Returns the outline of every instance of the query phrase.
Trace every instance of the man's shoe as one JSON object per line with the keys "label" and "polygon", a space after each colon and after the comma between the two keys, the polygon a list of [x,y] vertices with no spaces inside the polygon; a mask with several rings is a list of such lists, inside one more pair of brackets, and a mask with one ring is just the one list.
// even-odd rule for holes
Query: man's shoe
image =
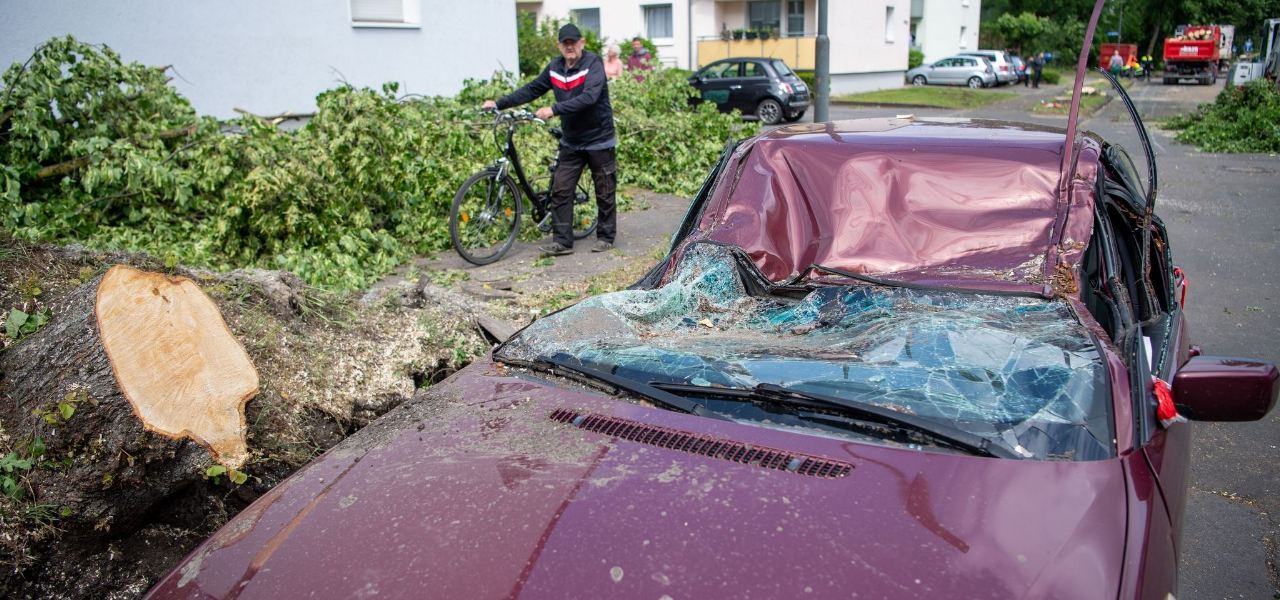
{"label": "man's shoe", "polygon": [[546,245],[539,246],[540,256],[545,257],[569,255],[573,253],[573,249],[562,245],[558,243],[554,242]]}
{"label": "man's shoe", "polygon": [[600,240],[598,240],[590,250],[595,253],[608,251],[614,248],[614,244],[611,242]]}

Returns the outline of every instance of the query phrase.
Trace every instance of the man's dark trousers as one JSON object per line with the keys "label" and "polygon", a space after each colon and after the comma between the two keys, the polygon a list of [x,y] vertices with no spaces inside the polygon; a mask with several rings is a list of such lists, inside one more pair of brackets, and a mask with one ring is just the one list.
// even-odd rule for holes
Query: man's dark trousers
{"label": "man's dark trousers", "polygon": [[572,248],[574,241],[572,233],[574,201],[577,186],[584,167],[588,166],[591,170],[598,210],[596,235],[599,240],[610,243],[614,242],[616,231],[616,183],[617,179],[616,148],[597,150],[572,150],[562,146],[559,150],[559,163],[551,193],[550,205],[553,216],[553,240],[563,246]]}

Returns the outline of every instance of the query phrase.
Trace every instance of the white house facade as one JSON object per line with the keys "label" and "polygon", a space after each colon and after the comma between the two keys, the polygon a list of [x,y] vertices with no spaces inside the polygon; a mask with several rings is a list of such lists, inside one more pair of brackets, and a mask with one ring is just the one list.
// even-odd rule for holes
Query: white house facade
{"label": "white house facade", "polygon": [[978,40],[981,6],[981,0],[911,0],[911,33],[914,47],[924,53],[926,62],[932,62],[963,51],[978,49]]}
{"label": "white house facade", "polygon": [[71,34],[83,42],[108,45],[126,60],[174,67],[172,85],[191,101],[199,112],[220,117],[235,116],[235,107],[263,115],[312,111],[316,94],[341,83],[378,88],[387,81],[400,82],[400,92],[430,95],[457,93],[466,78],[487,77],[497,70],[517,68],[515,13],[510,0],[302,0],[191,2],[164,0],[5,0],[0,5],[0,67],[26,60],[40,43],[51,37]]}
{"label": "white house facade", "polygon": [[[781,58],[797,70],[814,70],[817,21],[817,0],[572,0],[516,0],[518,9],[535,12],[539,18],[571,19],[580,25],[593,28],[602,36],[621,43],[637,35],[651,38],[657,47],[660,62],[689,70],[729,56],[765,56]],[[830,71],[834,94],[900,86],[906,69],[910,44],[911,0],[829,0]]]}

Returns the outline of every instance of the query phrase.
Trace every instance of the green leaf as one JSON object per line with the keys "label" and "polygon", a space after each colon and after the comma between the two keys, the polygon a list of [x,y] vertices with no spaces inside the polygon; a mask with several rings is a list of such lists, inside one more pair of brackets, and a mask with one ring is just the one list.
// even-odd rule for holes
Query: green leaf
{"label": "green leaf", "polygon": [[18,499],[22,496],[22,491],[16,479],[6,475],[4,476],[0,476],[0,491],[13,498]]}
{"label": "green leaf", "polygon": [[31,446],[31,453],[34,458],[40,458],[46,453],[46,447],[42,438],[37,436],[34,439]]}
{"label": "green leaf", "polygon": [[206,470],[205,476],[210,478],[217,477],[226,473],[228,469],[222,465],[213,465]]}
{"label": "green leaf", "polygon": [[71,507],[65,505],[60,508],[59,513],[60,518],[66,518],[72,515],[73,511]]}
{"label": "green leaf", "polygon": [[7,336],[14,339],[18,339],[21,333],[22,326],[25,325],[29,317],[28,314],[14,307],[9,314],[5,323],[5,331]]}
{"label": "green leaf", "polygon": [[59,412],[63,420],[64,421],[69,420],[75,412],[75,406],[73,403],[65,402],[60,402],[57,406]]}
{"label": "green leaf", "polygon": [[237,485],[243,485],[247,480],[247,474],[243,472],[233,469],[231,469],[229,473],[229,477],[231,481]]}

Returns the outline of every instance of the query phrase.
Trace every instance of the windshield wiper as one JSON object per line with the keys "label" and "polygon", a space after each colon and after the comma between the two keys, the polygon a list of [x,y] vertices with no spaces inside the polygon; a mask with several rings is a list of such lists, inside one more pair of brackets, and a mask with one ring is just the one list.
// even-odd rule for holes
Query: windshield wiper
{"label": "windshield wiper", "polygon": [[824,410],[850,417],[924,435],[943,445],[966,451],[973,454],[998,458],[1019,459],[1024,457],[1009,448],[958,428],[874,405],[811,392],[800,391],[768,383],[761,383],[752,388],[732,388],[681,384],[653,383],[652,387],[675,393],[707,395],[720,398],[767,402],[797,408]]}
{"label": "windshield wiper", "polygon": [[633,395],[645,398],[664,408],[719,420],[731,420],[724,416],[709,410],[704,405],[685,397],[679,396],[645,383],[623,377],[589,366],[577,359],[561,353],[548,357],[540,357],[533,361],[501,359],[506,363],[542,371],[580,381],[585,379],[604,384],[613,389],[627,392]]}

